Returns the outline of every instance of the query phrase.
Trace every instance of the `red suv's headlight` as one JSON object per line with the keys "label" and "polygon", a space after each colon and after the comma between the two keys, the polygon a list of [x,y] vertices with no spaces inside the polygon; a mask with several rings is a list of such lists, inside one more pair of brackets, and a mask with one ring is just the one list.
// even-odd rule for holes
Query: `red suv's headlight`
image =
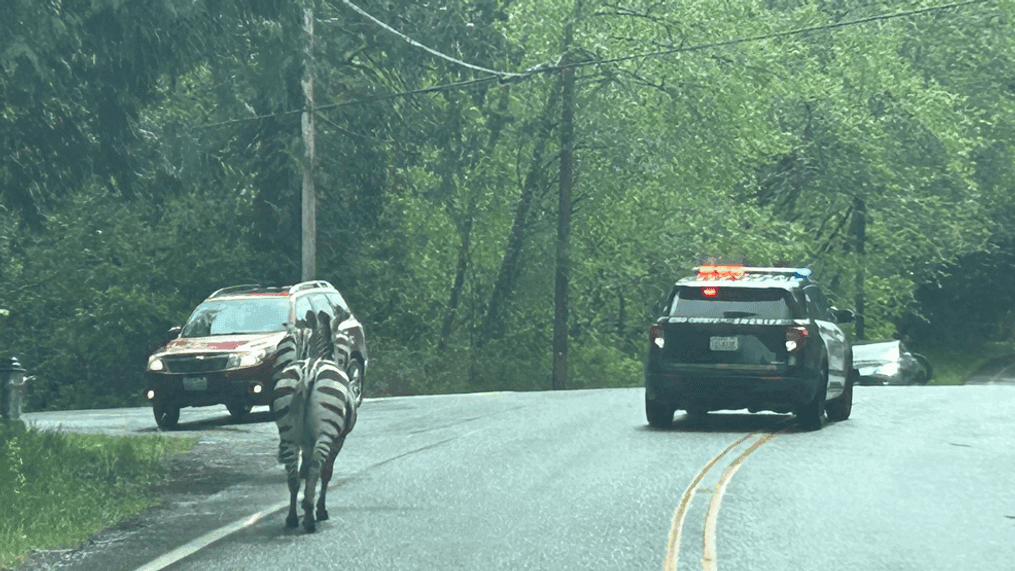
{"label": "red suv's headlight", "polygon": [[239,353],[231,353],[227,364],[227,369],[246,368],[257,366],[263,362],[268,353],[266,349]]}

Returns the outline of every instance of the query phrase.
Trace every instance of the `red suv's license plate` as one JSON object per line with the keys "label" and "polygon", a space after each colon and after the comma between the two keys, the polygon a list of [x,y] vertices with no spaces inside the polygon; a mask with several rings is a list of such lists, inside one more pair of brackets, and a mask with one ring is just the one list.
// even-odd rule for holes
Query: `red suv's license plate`
{"label": "red suv's license plate", "polygon": [[207,379],[204,377],[183,377],[183,386],[184,390],[193,391],[202,391],[207,390]]}
{"label": "red suv's license plate", "polygon": [[710,350],[715,351],[738,351],[738,337],[730,337],[712,336],[710,339]]}

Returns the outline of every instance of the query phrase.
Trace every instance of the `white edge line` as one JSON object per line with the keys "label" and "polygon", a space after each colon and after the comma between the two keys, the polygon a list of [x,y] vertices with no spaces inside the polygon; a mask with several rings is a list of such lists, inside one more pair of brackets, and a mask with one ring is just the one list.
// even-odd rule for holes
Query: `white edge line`
{"label": "white edge line", "polygon": [[158,571],[173,564],[237,531],[252,525],[264,517],[288,507],[290,502],[285,501],[227,525],[214,530],[179,547],[157,558],[143,566],[136,569],[136,571]]}

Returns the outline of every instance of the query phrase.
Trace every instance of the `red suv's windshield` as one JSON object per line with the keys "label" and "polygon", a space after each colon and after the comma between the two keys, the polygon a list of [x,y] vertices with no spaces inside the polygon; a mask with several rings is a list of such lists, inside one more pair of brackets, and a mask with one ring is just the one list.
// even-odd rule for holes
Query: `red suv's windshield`
{"label": "red suv's windshield", "polygon": [[208,301],[198,306],[182,330],[181,337],[202,337],[222,335],[277,332],[285,329],[285,325],[288,320],[289,298],[279,297],[271,298],[250,298]]}

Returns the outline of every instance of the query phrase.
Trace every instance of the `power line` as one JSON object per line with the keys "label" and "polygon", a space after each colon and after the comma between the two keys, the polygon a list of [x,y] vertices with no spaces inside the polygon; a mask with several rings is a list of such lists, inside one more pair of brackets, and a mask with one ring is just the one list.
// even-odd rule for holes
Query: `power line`
{"label": "power line", "polygon": [[[687,46],[683,46],[638,54],[598,60],[589,60],[561,65],[539,65],[528,68],[524,74],[512,74],[511,81],[519,81],[530,78],[538,74],[553,73],[569,68],[588,67],[684,52],[691,52],[714,48],[731,46],[743,43],[807,34],[820,31],[828,31],[858,25],[954,9],[970,5],[986,3],[993,0],[965,0],[967,1],[888,14],[882,14],[836,23],[753,36]],[[319,107],[318,109],[335,108],[380,100],[441,91],[491,82],[504,80],[496,76],[489,76],[484,78],[436,86],[429,88],[382,95],[365,99],[342,102]]]}
{"label": "power line", "polygon": [[[506,82],[502,76],[486,76],[480,78],[445,84],[408,91],[380,94],[364,98],[317,106],[314,111],[320,111],[390,99],[460,89],[492,82]],[[205,124],[191,127],[193,129],[205,129],[273,118],[277,118],[301,114],[304,110],[299,109],[287,111],[253,116]],[[514,82],[530,77],[539,71],[533,71],[510,81]]]}
{"label": "power line", "polygon": [[[504,82],[503,78],[499,76],[487,76],[481,78],[440,85],[408,91],[385,94],[380,94],[366,98],[341,102],[318,106],[315,110],[324,110],[347,106],[415,95],[433,93],[452,90],[490,83],[495,81]],[[526,79],[538,72],[533,72],[523,75],[519,75],[519,79]]]}
{"label": "power line", "polygon": [[[653,57],[731,46],[745,43],[839,29],[852,26],[955,9],[970,5],[986,3],[993,0],[968,0],[961,2],[888,14],[882,14],[836,23],[740,38],[671,48],[644,53],[597,60],[588,60],[561,65],[537,65],[529,68],[523,73],[500,72],[472,65],[438,53],[434,54],[474,69],[478,69],[493,74],[480,78],[438,85],[426,88],[385,94],[319,106],[314,109],[320,111],[390,99],[461,89],[497,81],[502,83],[517,82],[531,78],[539,74],[553,73],[568,68],[589,67]],[[219,122],[193,127],[200,129],[303,113],[303,109]],[[414,41],[380,22],[376,22],[413,44]],[[347,1],[342,1],[368,17],[374,19]],[[420,43],[418,47],[431,51]]]}
{"label": "power line", "polygon": [[831,24],[803,28],[754,36],[688,46],[683,46],[638,54],[600,60],[577,62],[563,66],[554,66],[543,71],[556,71],[569,67],[583,67],[613,63],[685,52],[699,51],[707,49],[736,45],[744,43],[806,34],[821,31],[828,31],[851,26],[953,9],[975,4],[985,3],[993,0],[969,0],[951,4],[924,8],[889,14],[882,14]]}
{"label": "power line", "polygon": [[348,0],[342,0],[343,4],[387,31],[395,35],[412,46],[419,48],[433,55],[445,60],[467,68],[473,70],[495,75],[506,78],[520,78],[525,76],[525,74],[507,72],[503,72],[468,63],[428,47],[406,35],[396,30],[387,24],[376,18]]}

